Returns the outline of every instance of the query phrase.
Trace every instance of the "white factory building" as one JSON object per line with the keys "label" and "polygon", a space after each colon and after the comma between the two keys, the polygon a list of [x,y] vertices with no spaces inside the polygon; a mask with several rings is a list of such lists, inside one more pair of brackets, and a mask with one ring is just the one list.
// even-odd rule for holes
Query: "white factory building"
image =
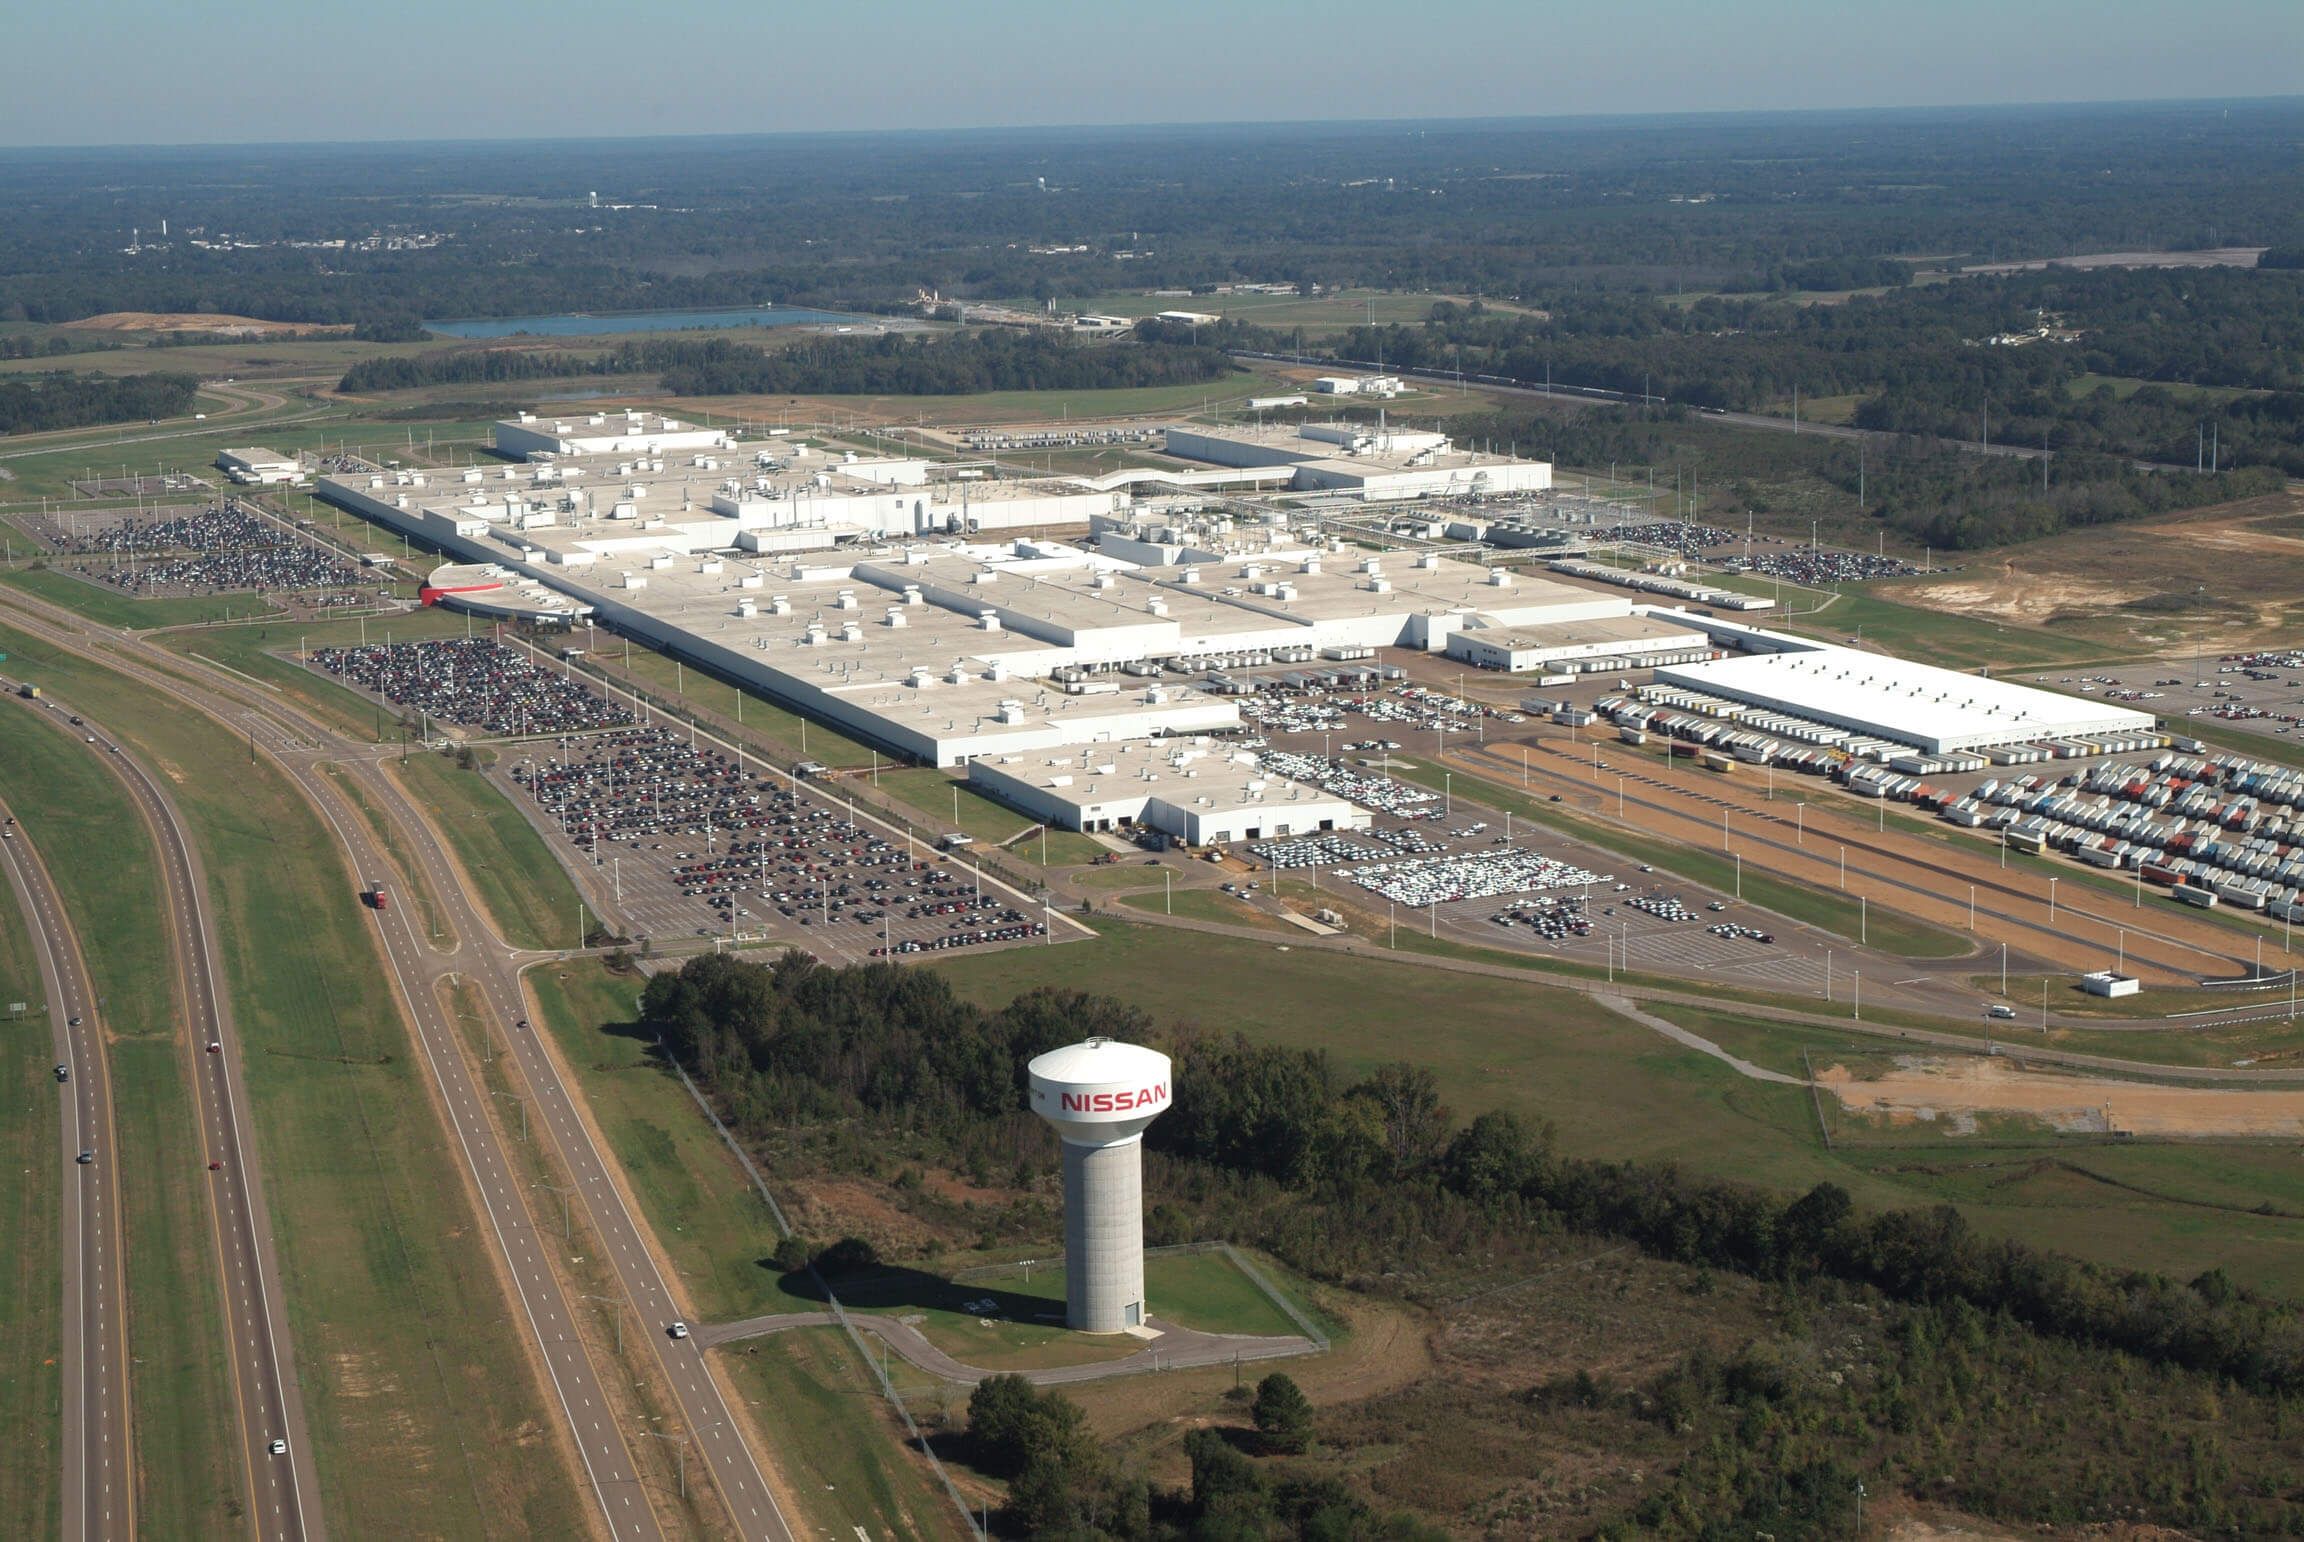
{"label": "white factory building", "polygon": [[[1005,508],[1019,523],[1052,524],[1080,495],[1064,480],[970,482],[947,503],[907,467],[841,462],[829,485],[779,469],[763,493],[747,468],[725,492],[712,456],[691,467],[662,462],[351,474],[321,479],[322,497],[451,555],[454,566],[429,586],[436,601],[546,610],[545,595],[901,754],[941,767],[986,759],[1029,768],[1031,758],[1237,727],[1235,703],[1162,671],[1167,662],[1278,649],[1403,646],[1440,653],[1457,633],[1630,617],[1634,598],[1416,553],[1388,556],[1305,545],[1147,567],[1035,535],[993,545],[935,531],[935,510]],[[1206,786],[1181,801],[1116,792],[1078,820],[1149,819],[1155,803],[1173,803],[1172,834],[1238,827],[1316,829],[1341,811],[1254,819],[1272,790],[1237,788],[1223,802],[1197,803]],[[1219,778],[1175,772],[1179,784]]]}
{"label": "white factory building", "polygon": [[1339,796],[1263,772],[1253,753],[1205,739],[1173,738],[1150,742],[1091,746],[1058,754],[995,754],[970,761],[970,783],[1031,817],[1061,829],[1111,831],[1131,826],[1155,829],[1182,843],[1196,846],[1368,827],[1369,813]]}
{"label": "white factory building", "polygon": [[1717,641],[1774,651],[1741,653],[1711,661],[1658,667],[1655,682],[1816,721],[1937,754],[2059,739],[2147,735],[2157,727],[2152,714],[2007,681],[1706,619],[1700,624]]}
{"label": "white factory building", "polygon": [[646,456],[728,448],[734,442],[726,431],[697,425],[665,416],[635,410],[562,418],[543,417],[529,412],[493,424],[492,444],[500,454],[523,461],[541,456],[632,455]]}
{"label": "white factory building", "polygon": [[1703,632],[1671,618],[1668,612],[1455,631],[1447,640],[1447,656],[1481,668],[1511,672],[1571,673],[1641,669],[1668,663],[1685,663],[1715,657],[1715,646]]}
{"label": "white factory building", "polygon": [[1356,423],[1262,425],[1172,425],[1166,430],[1165,449],[1169,456],[1225,467],[1250,468],[1284,467],[1292,472],[1289,485],[1293,491],[1337,493],[1370,501],[1389,501],[1434,496],[1484,496],[1548,490],[1554,485],[1551,464],[1458,449],[1446,434]]}
{"label": "white factory building", "polygon": [[265,486],[302,483],[305,474],[298,460],[271,449],[258,447],[219,450],[214,465],[236,484]]}

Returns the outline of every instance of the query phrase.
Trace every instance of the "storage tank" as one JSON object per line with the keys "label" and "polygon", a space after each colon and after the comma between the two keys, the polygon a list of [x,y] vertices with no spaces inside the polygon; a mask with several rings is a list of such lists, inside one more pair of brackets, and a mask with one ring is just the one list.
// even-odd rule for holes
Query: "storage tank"
{"label": "storage tank", "polygon": [[1170,1058],[1141,1046],[1095,1037],[1036,1057],[1028,1066],[1031,1110],[1054,1127],[1062,1143],[1068,1326],[1078,1332],[1115,1333],[1142,1326],[1145,1320],[1140,1145],[1144,1129],[1173,1102]]}

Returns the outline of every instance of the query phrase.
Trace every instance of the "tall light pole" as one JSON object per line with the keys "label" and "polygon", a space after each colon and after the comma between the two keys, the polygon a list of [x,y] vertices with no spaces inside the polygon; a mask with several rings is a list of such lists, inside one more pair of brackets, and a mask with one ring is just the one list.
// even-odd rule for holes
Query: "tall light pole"
{"label": "tall light pole", "polygon": [[578,1192],[575,1188],[566,1188],[539,1181],[535,1186],[558,1194],[562,1202],[564,1231],[564,1240],[572,1240],[572,1217],[570,1207],[570,1198]]}
{"label": "tall light pole", "polygon": [[682,1500],[686,1500],[685,1477],[685,1452],[692,1438],[685,1434],[678,1435],[643,1429],[642,1434],[675,1444],[678,1451],[678,1479],[679,1493]]}

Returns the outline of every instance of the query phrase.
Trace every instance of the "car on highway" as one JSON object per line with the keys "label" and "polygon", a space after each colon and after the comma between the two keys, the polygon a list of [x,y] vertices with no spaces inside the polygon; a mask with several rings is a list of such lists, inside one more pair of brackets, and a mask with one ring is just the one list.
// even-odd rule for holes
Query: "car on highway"
{"label": "car on highway", "polygon": [[208,1164],[208,1170],[213,1172],[222,1170],[224,1164],[219,1160],[211,1160]]}
{"label": "car on highway", "polygon": [[83,1020],[81,1016],[77,1015],[73,1015],[68,1018],[68,1026],[75,1027],[80,1026]]}
{"label": "car on highway", "polygon": [[206,1047],[206,1052],[212,1054],[220,1053],[221,1049],[221,1045],[219,1041],[211,1040]]}
{"label": "car on highway", "polygon": [[77,1165],[91,1165],[95,1159],[95,1153],[91,1150],[83,1150],[76,1158]]}
{"label": "car on highway", "polygon": [[271,1455],[279,1456],[287,1454],[288,1445],[285,1439],[275,1437],[268,1442],[268,1450]]}
{"label": "car on highway", "polygon": [[674,1321],[669,1325],[668,1332],[673,1339],[687,1339],[690,1335],[690,1331],[685,1321]]}
{"label": "car on highway", "polygon": [[60,1083],[70,1082],[70,1070],[68,1065],[64,1063],[58,1063],[54,1068],[55,1079]]}

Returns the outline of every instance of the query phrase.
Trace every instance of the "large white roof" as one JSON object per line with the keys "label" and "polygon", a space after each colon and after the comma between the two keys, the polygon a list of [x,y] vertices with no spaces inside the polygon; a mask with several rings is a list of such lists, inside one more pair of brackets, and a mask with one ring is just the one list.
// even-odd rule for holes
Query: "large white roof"
{"label": "large white roof", "polygon": [[2151,732],[2152,714],[1905,659],[1804,641],[1788,650],[1659,668],[1657,680],[1763,705],[1923,747],[1931,752],[2095,734]]}

